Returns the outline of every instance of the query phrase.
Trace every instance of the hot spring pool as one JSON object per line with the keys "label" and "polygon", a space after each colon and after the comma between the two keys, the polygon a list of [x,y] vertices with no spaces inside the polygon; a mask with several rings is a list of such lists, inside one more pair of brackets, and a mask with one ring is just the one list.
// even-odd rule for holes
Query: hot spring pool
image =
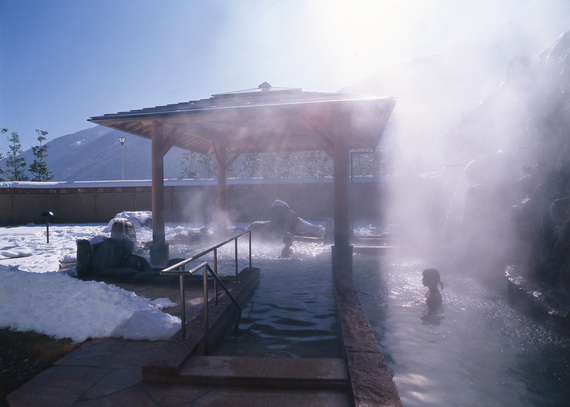
{"label": "hot spring pool", "polygon": [[[342,357],[339,328],[336,307],[332,287],[329,247],[321,244],[294,243],[295,256],[290,259],[283,259],[279,257],[282,245],[254,247],[254,267],[261,268],[261,277],[259,286],[248,303],[243,309],[238,330],[231,333],[213,353],[217,355],[236,356],[333,358]],[[233,261],[222,260],[223,268],[232,267]]]}
{"label": "hot spring pool", "polygon": [[426,290],[421,283],[421,271],[430,266],[410,259],[386,257],[376,261],[358,261],[354,261],[354,282],[381,349],[392,373],[404,406],[570,406],[570,338],[561,337],[552,329],[534,321],[511,307],[506,299],[506,282],[502,285],[500,278],[495,286],[485,286],[476,279],[447,270],[440,270],[445,287],[443,291],[444,304],[440,312],[429,316],[425,304],[415,304],[416,300],[422,297]]}
{"label": "hot spring pool", "polygon": [[[570,338],[559,336],[555,330],[533,320],[509,306],[506,295],[506,282],[498,278],[494,286],[483,284],[479,279],[442,269],[444,304],[440,313],[428,315],[425,305],[414,302],[422,298],[426,290],[421,283],[421,270],[431,266],[410,258],[354,256],[354,282],[380,347],[392,373],[404,406],[568,406],[570,398]],[[237,336],[215,351],[219,355],[287,357],[341,357],[338,321],[332,287],[330,245],[294,242],[295,258],[288,260],[278,258],[282,245],[268,246],[253,245],[253,266],[261,268],[261,281],[249,304],[244,308]],[[225,274],[233,272],[233,247],[220,252],[220,268]],[[246,246],[240,244],[240,269],[247,267]]]}

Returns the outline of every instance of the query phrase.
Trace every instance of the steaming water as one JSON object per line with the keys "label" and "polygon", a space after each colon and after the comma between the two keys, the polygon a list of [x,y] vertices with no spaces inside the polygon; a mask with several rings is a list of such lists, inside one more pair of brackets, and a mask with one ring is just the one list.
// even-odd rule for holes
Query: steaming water
{"label": "steaming water", "polygon": [[[253,242],[252,265],[261,269],[260,283],[247,305],[242,309],[239,329],[228,332],[228,336],[214,352],[218,355],[243,356],[278,357],[340,358],[342,354],[337,313],[332,288],[330,253],[330,246],[326,245],[295,242],[293,246],[294,256],[290,259],[279,258],[283,244],[270,245]],[[219,275],[228,276],[235,272],[234,245],[220,249],[218,256]],[[238,247],[239,258],[238,265],[239,270],[249,265],[246,256],[248,249],[246,244],[240,243]],[[212,265],[211,258],[206,258]]]}
{"label": "steaming water", "polygon": [[570,402],[570,341],[557,335],[555,331],[528,318],[510,307],[505,297],[506,286],[488,287],[468,276],[447,271],[442,275],[444,304],[440,312],[429,314],[424,303],[415,304],[422,297],[427,289],[421,285],[421,271],[428,266],[418,261],[385,258],[375,262],[355,261],[354,282],[382,351],[392,372],[404,406],[568,406]]}
{"label": "steaming water", "polygon": [[338,322],[330,275],[330,263],[326,261],[296,259],[294,260],[275,260],[261,264],[262,274],[260,284],[247,306],[243,309],[239,329],[233,340],[225,341],[225,346],[218,350],[218,354],[238,356],[338,358],[342,355],[340,346]]}
{"label": "steaming water", "polygon": [[[421,283],[421,271],[429,266],[416,259],[387,257],[376,258],[356,255],[354,261],[354,282],[380,347],[392,373],[404,406],[568,406],[570,398],[570,339],[557,335],[556,331],[527,317],[511,307],[506,298],[506,284],[501,280],[493,287],[458,271],[442,270],[444,305],[438,314],[429,314],[424,303],[415,301],[422,299],[426,289]],[[282,246],[262,246],[254,243],[253,266],[261,268],[261,281],[250,303],[244,308],[237,336],[226,340],[216,354],[225,355],[288,357],[340,357],[339,329],[332,290],[330,258],[330,246],[295,242],[296,259],[288,260],[278,258]],[[221,274],[233,274],[233,247],[220,253]],[[240,268],[247,267],[246,246],[240,245]]]}

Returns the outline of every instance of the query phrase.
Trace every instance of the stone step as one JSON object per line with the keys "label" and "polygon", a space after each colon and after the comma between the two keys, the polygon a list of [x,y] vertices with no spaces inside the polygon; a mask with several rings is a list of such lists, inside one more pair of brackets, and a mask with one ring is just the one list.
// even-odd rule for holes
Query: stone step
{"label": "stone step", "polygon": [[[289,407],[293,406],[304,407],[354,407],[349,391],[345,389],[301,389],[297,388],[285,389],[226,386],[171,384],[161,394],[161,406],[186,406],[217,407],[229,406],[234,407],[254,407],[258,406],[269,407]],[[132,405],[132,393],[131,398],[125,400],[125,403],[119,405]],[[372,406],[377,404],[360,404],[364,406]]]}
{"label": "stone step", "polygon": [[222,386],[234,386],[276,388],[335,389],[348,389],[348,377],[346,365],[344,359],[304,358],[299,359],[293,358],[234,357],[219,356],[192,356],[173,381],[178,383],[199,384]]}

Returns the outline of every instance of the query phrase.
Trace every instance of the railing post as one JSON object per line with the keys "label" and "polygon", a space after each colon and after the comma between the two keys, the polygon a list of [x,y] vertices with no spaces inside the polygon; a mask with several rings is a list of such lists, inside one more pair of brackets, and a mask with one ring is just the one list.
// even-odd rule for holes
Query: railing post
{"label": "railing post", "polygon": [[[217,276],[218,272],[218,264],[217,249],[218,248],[214,249],[214,272]],[[218,305],[218,285],[216,280],[214,278],[214,289],[215,301],[215,305]]]}
{"label": "railing post", "polygon": [[253,269],[252,268],[251,256],[252,248],[252,234],[250,229],[249,234],[249,270]]}
{"label": "railing post", "polygon": [[181,302],[180,306],[181,308],[181,339],[185,339],[186,337],[186,327],[185,306],[185,301],[184,282],[184,278],[182,274],[180,275],[179,276],[180,294]]}
{"label": "railing post", "polygon": [[204,343],[205,355],[208,355],[209,351],[209,333],[208,302],[207,279],[207,264],[205,264],[203,268],[203,284],[204,306]]}
{"label": "railing post", "polygon": [[238,237],[236,237],[235,240],[235,268],[236,284],[238,281],[238,273],[239,275],[238,268]]}

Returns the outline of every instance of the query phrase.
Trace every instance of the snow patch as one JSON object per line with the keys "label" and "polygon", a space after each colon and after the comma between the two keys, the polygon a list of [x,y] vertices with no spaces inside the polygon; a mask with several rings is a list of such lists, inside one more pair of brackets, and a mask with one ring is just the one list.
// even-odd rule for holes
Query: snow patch
{"label": "snow patch", "polygon": [[[59,338],[70,338],[77,343],[89,338],[116,337],[130,339],[165,340],[175,334],[180,327],[180,320],[162,311],[148,299],[140,297],[133,293],[108,284],[92,281],[81,281],[61,273],[45,273],[41,274],[29,273],[0,266],[0,296],[3,300],[0,304],[0,326],[22,331],[31,330]],[[162,300],[157,303],[162,306],[168,302]]]}

